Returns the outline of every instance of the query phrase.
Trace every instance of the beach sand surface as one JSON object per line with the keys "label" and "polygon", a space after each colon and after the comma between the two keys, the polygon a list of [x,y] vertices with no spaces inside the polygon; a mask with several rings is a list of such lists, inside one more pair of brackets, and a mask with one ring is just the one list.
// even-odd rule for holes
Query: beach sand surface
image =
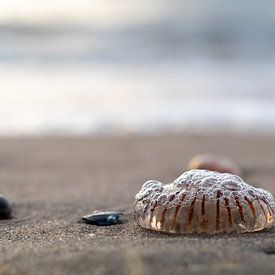
{"label": "beach sand surface", "polygon": [[[244,171],[243,178],[252,185],[265,188],[275,194],[275,138],[219,136],[199,136],[167,135],[156,137],[122,137],[112,138],[80,137],[4,138],[0,139],[0,192],[12,200],[14,209],[13,219],[0,221],[0,274],[125,274],[129,275],[150,274],[224,274],[275,274],[275,229],[271,228],[260,233],[237,235],[224,235],[210,236],[162,234],[142,229],[135,222],[133,216],[134,197],[146,180],[155,179],[165,182],[171,182],[185,170],[188,161],[194,154],[211,152],[224,155],[238,162]],[[98,227],[80,222],[81,217],[95,210],[116,210],[124,212],[124,224],[107,227]]]}

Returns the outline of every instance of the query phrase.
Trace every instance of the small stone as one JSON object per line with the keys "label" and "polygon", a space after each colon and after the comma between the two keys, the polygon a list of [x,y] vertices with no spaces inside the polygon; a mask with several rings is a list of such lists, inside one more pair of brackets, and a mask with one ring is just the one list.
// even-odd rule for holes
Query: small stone
{"label": "small stone", "polygon": [[107,226],[114,225],[120,223],[121,223],[120,216],[121,218],[122,213],[117,212],[113,211],[109,211],[103,212],[95,211],[94,213],[87,215],[82,218],[86,223],[101,226]]}
{"label": "small stone", "polygon": [[0,195],[0,219],[7,219],[11,218],[12,209],[11,204],[8,200],[7,198],[6,198],[2,195]]}
{"label": "small stone", "polygon": [[240,176],[242,175],[241,169],[238,164],[231,160],[223,156],[212,154],[201,154],[193,157],[189,162],[187,166],[188,170],[197,169],[202,169],[224,173],[229,173],[234,174]]}

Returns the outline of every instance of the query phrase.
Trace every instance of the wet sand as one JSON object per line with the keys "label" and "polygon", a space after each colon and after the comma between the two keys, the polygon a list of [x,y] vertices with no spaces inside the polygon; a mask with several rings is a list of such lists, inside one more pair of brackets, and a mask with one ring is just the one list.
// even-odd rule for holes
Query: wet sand
{"label": "wet sand", "polygon": [[[91,138],[6,138],[0,140],[0,192],[9,198],[14,204],[13,220],[0,221],[0,274],[189,274],[264,274],[275,274],[275,228],[254,234],[210,236],[177,236],[152,232],[138,228],[133,218],[133,197],[147,179],[157,179],[163,182],[172,181],[184,171],[188,161],[194,154],[207,152],[220,153],[238,161],[244,170],[244,179],[253,185],[263,187],[275,193],[275,139],[269,138],[204,137],[200,136],[190,137],[173,135],[160,137]],[[125,223],[110,227],[99,227],[80,223],[80,217],[95,210],[122,210],[125,214]]]}

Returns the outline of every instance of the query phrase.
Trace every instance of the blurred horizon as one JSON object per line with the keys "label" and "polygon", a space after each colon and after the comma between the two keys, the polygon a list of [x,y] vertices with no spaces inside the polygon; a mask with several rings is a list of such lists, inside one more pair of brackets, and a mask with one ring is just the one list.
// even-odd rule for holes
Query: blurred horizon
{"label": "blurred horizon", "polygon": [[224,1],[209,0],[203,1],[142,1],[120,0],[91,1],[85,0],[48,2],[44,0],[2,0],[0,6],[0,135],[89,134],[165,133],[170,132],[197,133],[230,133],[264,135],[275,134],[275,81],[274,77],[275,61],[275,3]]}

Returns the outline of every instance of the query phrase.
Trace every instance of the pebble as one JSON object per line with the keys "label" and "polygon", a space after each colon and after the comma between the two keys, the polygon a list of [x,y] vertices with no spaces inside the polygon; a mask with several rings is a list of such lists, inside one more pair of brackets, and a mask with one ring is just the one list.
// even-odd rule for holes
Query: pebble
{"label": "pebble", "polygon": [[89,224],[92,224],[100,226],[109,226],[121,223],[121,221],[120,219],[122,215],[123,214],[115,211],[110,211],[102,212],[96,211],[91,214],[87,215],[85,215],[82,219],[82,220]]}
{"label": "pebble", "polygon": [[202,169],[224,173],[229,173],[241,176],[242,174],[240,166],[235,162],[232,160],[220,155],[210,154],[201,154],[193,157],[189,162],[187,166],[188,170],[197,169]]}
{"label": "pebble", "polygon": [[2,195],[0,195],[0,219],[9,219],[11,216],[12,210],[12,208],[11,204],[7,198]]}

